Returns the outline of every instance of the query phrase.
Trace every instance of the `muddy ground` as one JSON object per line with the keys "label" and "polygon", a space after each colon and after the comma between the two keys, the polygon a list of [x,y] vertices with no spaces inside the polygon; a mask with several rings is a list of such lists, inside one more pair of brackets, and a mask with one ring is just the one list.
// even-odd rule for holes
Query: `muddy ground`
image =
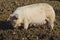
{"label": "muddy ground", "polygon": [[[49,0],[51,1],[47,0],[0,0],[0,40],[60,40],[60,2],[56,0],[57,1]],[[28,30],[26,30],[22,27],[21,27],[17,29],[15,29],[6,21],[10,14],[12,14],[17,7],[23,6],[31,4],[35,3],[47,3],[51,5],[51,7],[52,5],[56,13],[56,18],[55,25],[53,30],[52,32],[50,26],[49,28],[45,26],[47,25],[41,25],[43,26],[37,25],[35,26],[31,25],[33,26],[29,26]]]}

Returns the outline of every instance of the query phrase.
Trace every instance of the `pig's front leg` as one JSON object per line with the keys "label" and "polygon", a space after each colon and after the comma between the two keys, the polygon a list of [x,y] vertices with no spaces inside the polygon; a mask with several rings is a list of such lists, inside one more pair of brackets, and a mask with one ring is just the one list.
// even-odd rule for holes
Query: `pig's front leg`
{"label": "pig's front leg", "polygon": [[26,29],[27,31],[29,24],[29,22],[26,18],[24,21],[24,29]]}

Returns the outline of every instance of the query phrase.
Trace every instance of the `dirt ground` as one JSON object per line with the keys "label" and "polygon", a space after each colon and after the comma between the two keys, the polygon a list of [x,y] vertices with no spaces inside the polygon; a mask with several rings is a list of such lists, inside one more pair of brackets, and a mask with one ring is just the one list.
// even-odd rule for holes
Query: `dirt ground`
{"label": "dirt ground", "polygon": [[[49,0],[51,1],[47,0],[0,0],[0,40],[60,40],[60,2],[58,1],[57,1]],[[53,30],[52,32],[50,26],[49,28],[45,26],[47,25],[41,25],[43,26],[37,25],[35,26],[31,25],[33,26],[29,26],[28,30],[26,30],[22,27],[21,29],[21,27],[17,29],[15,29],[6,21],[10,14],[12,14],[17,7],[23,6],[31,4],[35,4],[33,3],[47,3],[51,5],[51,7],[52,5],[56,13],[56,18],[55,25]]]}

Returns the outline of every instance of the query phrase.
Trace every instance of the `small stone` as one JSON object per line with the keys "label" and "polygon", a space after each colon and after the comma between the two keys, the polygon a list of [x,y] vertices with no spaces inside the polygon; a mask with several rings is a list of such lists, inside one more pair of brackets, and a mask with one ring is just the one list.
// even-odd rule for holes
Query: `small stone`
{"label": "small stone", "polygon": [[13,32],[13,34],[16,34],[16,32]]}

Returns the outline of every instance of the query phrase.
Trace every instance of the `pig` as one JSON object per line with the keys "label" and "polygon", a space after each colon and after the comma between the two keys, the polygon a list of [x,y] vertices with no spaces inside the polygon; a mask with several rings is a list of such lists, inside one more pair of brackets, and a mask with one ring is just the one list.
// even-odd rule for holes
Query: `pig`
{"label": "pig", "polygon": [[32,24],[30,23],[34,24],[35,23],[41,25],[46,24],[48,22],[47,26],[49,23],[49,25],[53,30],[55,18],[55,12],[52,6],[47,3],[35,3],[37,4],[32,4],[20,7],[19,7],[11,14],[10,15],[8,19],[6,20],[10,21],[14,28],[18,28],[17,27],[22,25],[20,24],[24,24],[24,29],[26,29],[27,31],[29,24]]}

